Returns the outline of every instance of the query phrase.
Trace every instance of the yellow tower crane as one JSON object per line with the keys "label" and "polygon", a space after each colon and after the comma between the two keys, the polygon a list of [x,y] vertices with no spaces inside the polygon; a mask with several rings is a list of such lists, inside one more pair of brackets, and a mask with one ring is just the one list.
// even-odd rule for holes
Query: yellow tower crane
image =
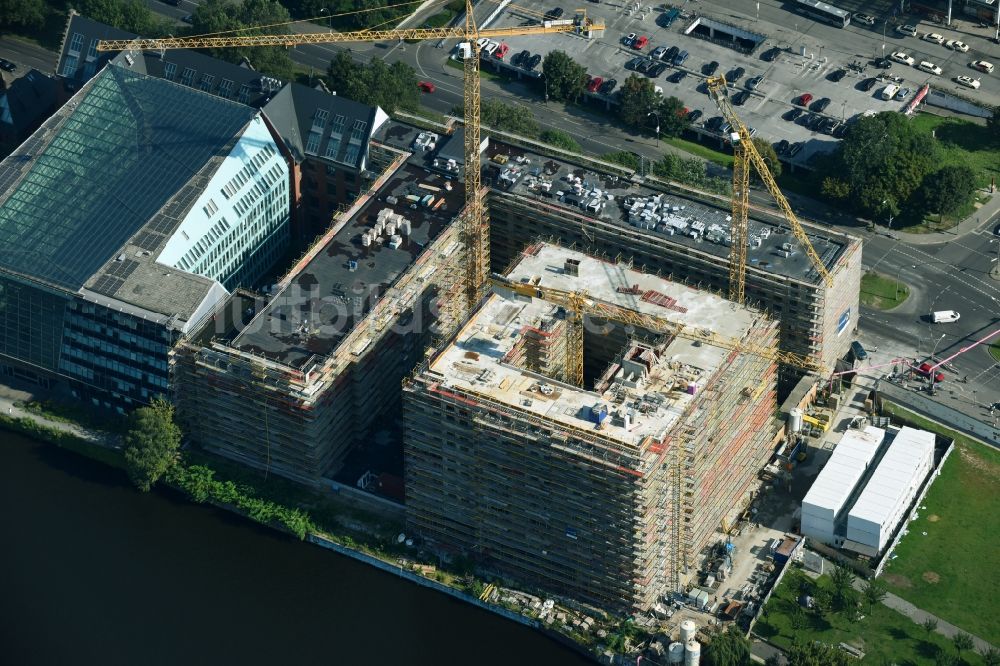
{"label": "yellow tower crane", "polygon": [[122,40],[101,40],[96,47],[100,51],[187,49],[241,47],[290,47],[311,44],[420,40],[458,38],[468,42],[470,55],[464,61],[464,107],[465,205],[463,219],[463,235],[467,251],[465,285],[467,304],[470,311],[483,295],[489,264],[489,224],[482,191],[479,151],[480,145],[480,84],[478,39],[485,38],[573,32],[586,33],[605,30],[603,22],[592,22],[584,9],[578,10],[574,18],[565,20],[546,20],[536,26],[478,29],[474,20],[472,0],[466,0],[465,26],[459,27],[404,29],[377,29],[343,32],[300,33],[250,36],[233,34]]}
{"label": "yellow tower crane", "polygon": [[730,253],[730,300],[743,304],[745,296],[745,280],[748,237],[749,177],[751,166],[756,170],[774,200],[778,204],[794,235],[804,249],[815,268],[828,287],[833,287],[833,279],[813,247],[787,200],[781,192],[764,160],[755,147],[747,128],[740,119],[729,99],[727,83],[724,76],[720,75],[707,78],[708,89],[726,121],[732,126],[732,140],[735,157],[733,170],[732,211],[732,243]]}

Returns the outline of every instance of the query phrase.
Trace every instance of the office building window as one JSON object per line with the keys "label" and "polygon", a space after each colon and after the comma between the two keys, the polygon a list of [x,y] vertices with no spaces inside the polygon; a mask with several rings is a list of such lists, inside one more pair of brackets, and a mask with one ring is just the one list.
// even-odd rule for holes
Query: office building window
{"label": "office building window", "polygon": [[245,84],[241,86],[238,96],[238,100],[240,103],[247,104],[249,103],[250,93],[250,86]]}
{"label": "office building window", "polygon": [[214,81],[215,76],[208,74],[204,74],[201,79],[200,86],[199,86],[201,90],[207,92],[211,92],[211,88]]}
{"label": "office building window", "polygon": [[195,70],[192,68],[185,68],[182,73],[180,83],[187,86],[192,86],[194,80]]}
{"label": "office building window", "polygon": [[232,96],[232,91],[234,83],[233,81],[226,79],[222,79],[219,86],[218,93],[219,96],[228,99]]}
{"label": "office building window", "polygon": [[325,127],[326,122],[328,115],[328,111],[324,109],[317,109],[314,116],[312,128],[314,130],[322,131]]}
{"label": "office building window", "polygon": [[176,75],[177,64],[169,62],[164,62],[164,78],[168,80],[173,81]]}
{"label": "office building window", "polygon": [[76,72],[78,64],[78,58],[75,56],[67,56],[64,61],[64,66],[62,72],[62,76],[67,77],[73,77]]}
{"label": "office building window", "polygon": [[336,115],[333,124],[331,128],[331,132],[339,134],[342,134],[344,129],[345,123],[345,117],[342,115]]}
{"label": "office building window", "polygon": [[97,45],[100,40],[96,39],[92,39],[89,46],[87,58],[90,59],[97,59]]}
{"label": "office building window", "polygon": [[315,155],[318,151],[321,138],[321,134],[317,132],[310,132],[305,151],[306,153]]}
{"label": "office building window", "polygon": [[365,136],[365,131],[367,128],[367,122],[359,120],[353,124],[351,136],[351,141],[363,141]]}
{"label": "office building window", "polygon": [[75,33],[71,39],[69,50],[70,53],[79,53],[82,47],[82,44],[84,39],[84,35],[80,33]]}

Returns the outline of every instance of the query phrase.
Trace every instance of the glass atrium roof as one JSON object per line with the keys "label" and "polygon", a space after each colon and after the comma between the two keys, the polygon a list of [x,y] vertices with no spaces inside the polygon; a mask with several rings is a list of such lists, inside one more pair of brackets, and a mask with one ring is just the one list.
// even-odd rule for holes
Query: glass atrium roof
{"label": "glass atrium roof", "polygon": [[0,267],[75,292],[109,259],[214,156],[226,154],[240,132],[255,115],[256,110],[175,83],[142,75],[115,64],[106,67],[20,148],[0,164]]}

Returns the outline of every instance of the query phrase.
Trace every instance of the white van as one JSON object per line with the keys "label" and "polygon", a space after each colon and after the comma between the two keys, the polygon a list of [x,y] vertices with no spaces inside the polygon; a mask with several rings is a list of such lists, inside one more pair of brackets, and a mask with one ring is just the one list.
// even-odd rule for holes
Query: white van
{"label": "white van", "polygon": [[932,319],[933,323],[951,323],[960,320],[960,313],[953,310],[947,310],[945,311],[936,311],[932,313]]}
{"label": "white van", "polygon": [[892,100],[900,88],[894,84],[889,84],[882,90],[881,95],[881,99],[886,100]]}

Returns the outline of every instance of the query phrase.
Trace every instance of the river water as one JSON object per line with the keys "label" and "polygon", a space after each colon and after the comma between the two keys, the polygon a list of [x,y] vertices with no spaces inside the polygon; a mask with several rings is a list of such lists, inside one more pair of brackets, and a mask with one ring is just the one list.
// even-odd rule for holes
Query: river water
{"label": "river water", "polygon": [[193,505],[167,491],[141,494],[133,490],[122,473],[67,452],[0,431],[0,664],[144,665],[149,664],[400,664],[585,664],[584,658],[529,629],[336,554],[279,535],[215,508]]}

